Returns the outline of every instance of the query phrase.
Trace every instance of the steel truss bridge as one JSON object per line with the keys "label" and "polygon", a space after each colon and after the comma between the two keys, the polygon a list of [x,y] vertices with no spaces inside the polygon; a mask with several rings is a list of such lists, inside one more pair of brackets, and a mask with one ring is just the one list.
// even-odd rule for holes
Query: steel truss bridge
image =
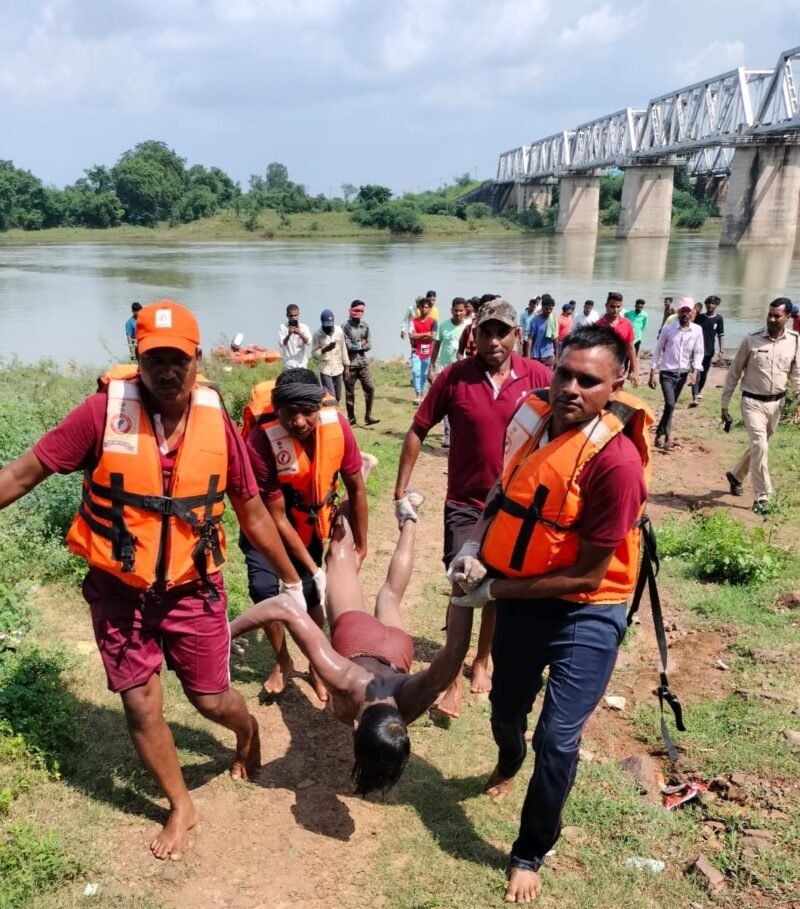
{"label": "steel truss bridge", "polygon": [[628,108],[500,154],[496,183],[533,182],[575,173],[684,159],[693,175],[720,176],[729,174],[733,153],[737,146],[769,141],[792,145],[800,141],[800,112],[797,89],[800,72],[800,46],[781,53],[774,69],[746,69],[741,67],[655,98],[644,109]]}

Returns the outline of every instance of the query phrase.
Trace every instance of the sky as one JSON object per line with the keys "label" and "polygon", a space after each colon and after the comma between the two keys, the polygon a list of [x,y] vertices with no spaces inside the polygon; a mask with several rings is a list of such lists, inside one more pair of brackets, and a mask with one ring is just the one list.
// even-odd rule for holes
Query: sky
{"label": "sky", "polygon": [[33,0],[2,0],[0,22],[0,156],[60,187],[73,182],[92,164],[112,165],[124,151],[147,139],[163,140],[189,163],[220,166],[245,188],[250,174],[263,174],[269,161],[284,162],[291,178],[314,193],[341,194],[341,184],[381,183],[397,193],[434,188],[467,171],[480,178],[494,177],[499,153],[628,106],[644,107],[651,98],[737,66],[773,68],[780,52],[800,43],[800,0],[641,0],[396,0]]}

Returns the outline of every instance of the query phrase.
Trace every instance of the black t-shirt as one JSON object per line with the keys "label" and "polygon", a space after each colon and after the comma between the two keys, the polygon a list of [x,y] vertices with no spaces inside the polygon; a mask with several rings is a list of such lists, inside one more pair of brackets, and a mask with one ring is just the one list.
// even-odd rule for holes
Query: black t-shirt
{"label": "black t-shirt", "polygon": [[711,316],[704,314],[699,314],[695,319],[695,323],[701,327],[703,333],[704,343],[704,355],[709,356],[713,355],[715,348],[716,338],[724,336],[724,321],[722,315],[718,313]]}

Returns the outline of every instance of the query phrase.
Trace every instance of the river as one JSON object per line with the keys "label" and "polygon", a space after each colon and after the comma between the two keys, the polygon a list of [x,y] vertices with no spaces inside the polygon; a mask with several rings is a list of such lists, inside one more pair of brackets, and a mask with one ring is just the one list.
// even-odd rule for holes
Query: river
{"label": "river", "polygon": [[664,295],[704,297],[712,292],[721,296],[728,350],[745,333],[762,325],[768,301],[781,294],[800,301],[800,261],[789,248],[720,249],[714,237],[681,236],[662,241],[528,235],[499,240],[359,242],[272,241],[267,243],[0,245],[0,358],[31,362],[47,356],[59,363],[98,366],[125,357],[124,325],[134,299],[145,303],[168,296],[190,306],[198,315],[206,350],[242,331],[246,342],[277,347],[277,329],[289,302],[301,306],[301,319],[315,330],[322,309],[329,308],[343,321],[352,298],[364,299],[373,337],[373,355],[383,359],[403,355],[408,349],[398,334],[404,311],[415,296],[435,288],[445,318],[451,297],[500,293],[520,309],[533,295],[550,292],[558,303],[593,298],[600,310],[609,289],[624,293],[626,310],[638,296],[646,299],[650,320],[643,346],[654,344]]}

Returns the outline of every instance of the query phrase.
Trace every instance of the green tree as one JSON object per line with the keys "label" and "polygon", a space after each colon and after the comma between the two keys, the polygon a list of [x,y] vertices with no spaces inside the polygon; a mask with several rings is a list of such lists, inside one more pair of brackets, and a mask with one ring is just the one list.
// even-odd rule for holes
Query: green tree
{"label": "green tree", "polygon": [[357,194],[358,188],[354,184],[345,182],[346,183],[341,184],[341,189],[345,204],[349,204],[350,200]]}
{"label": "green tree", "polygon": [[392,192],[389,188],[378,185],[371,185],[369,184],[360,186],[355,201],[364,208],[368,210],[372,209],[389,202],[391,200]]}
{"label": "green tree", "polygon": [[271,162],[266,169],[266,185],[268,190],[281,190],[287,188],[290,183],[288,169],[285,165],[279,162]]}
{"label": "green tree", "polygon": [[36,230],[59,225],[61,217],[62,210],[57,190],[45,187],[40,179],[28,171],[16,168],[11,160],[0,160],[0,231],[18,227],[27,230]]}
{"label": "green tree", "polygon": [[126,218],[130,223],[153,226],[159,221],[171,217],[174,209],[184,190],[186,177],[185,168],[185,159],[181,158],[163,142],[149,140],[124,153],[112,170],[117,194],[125,210]]}

